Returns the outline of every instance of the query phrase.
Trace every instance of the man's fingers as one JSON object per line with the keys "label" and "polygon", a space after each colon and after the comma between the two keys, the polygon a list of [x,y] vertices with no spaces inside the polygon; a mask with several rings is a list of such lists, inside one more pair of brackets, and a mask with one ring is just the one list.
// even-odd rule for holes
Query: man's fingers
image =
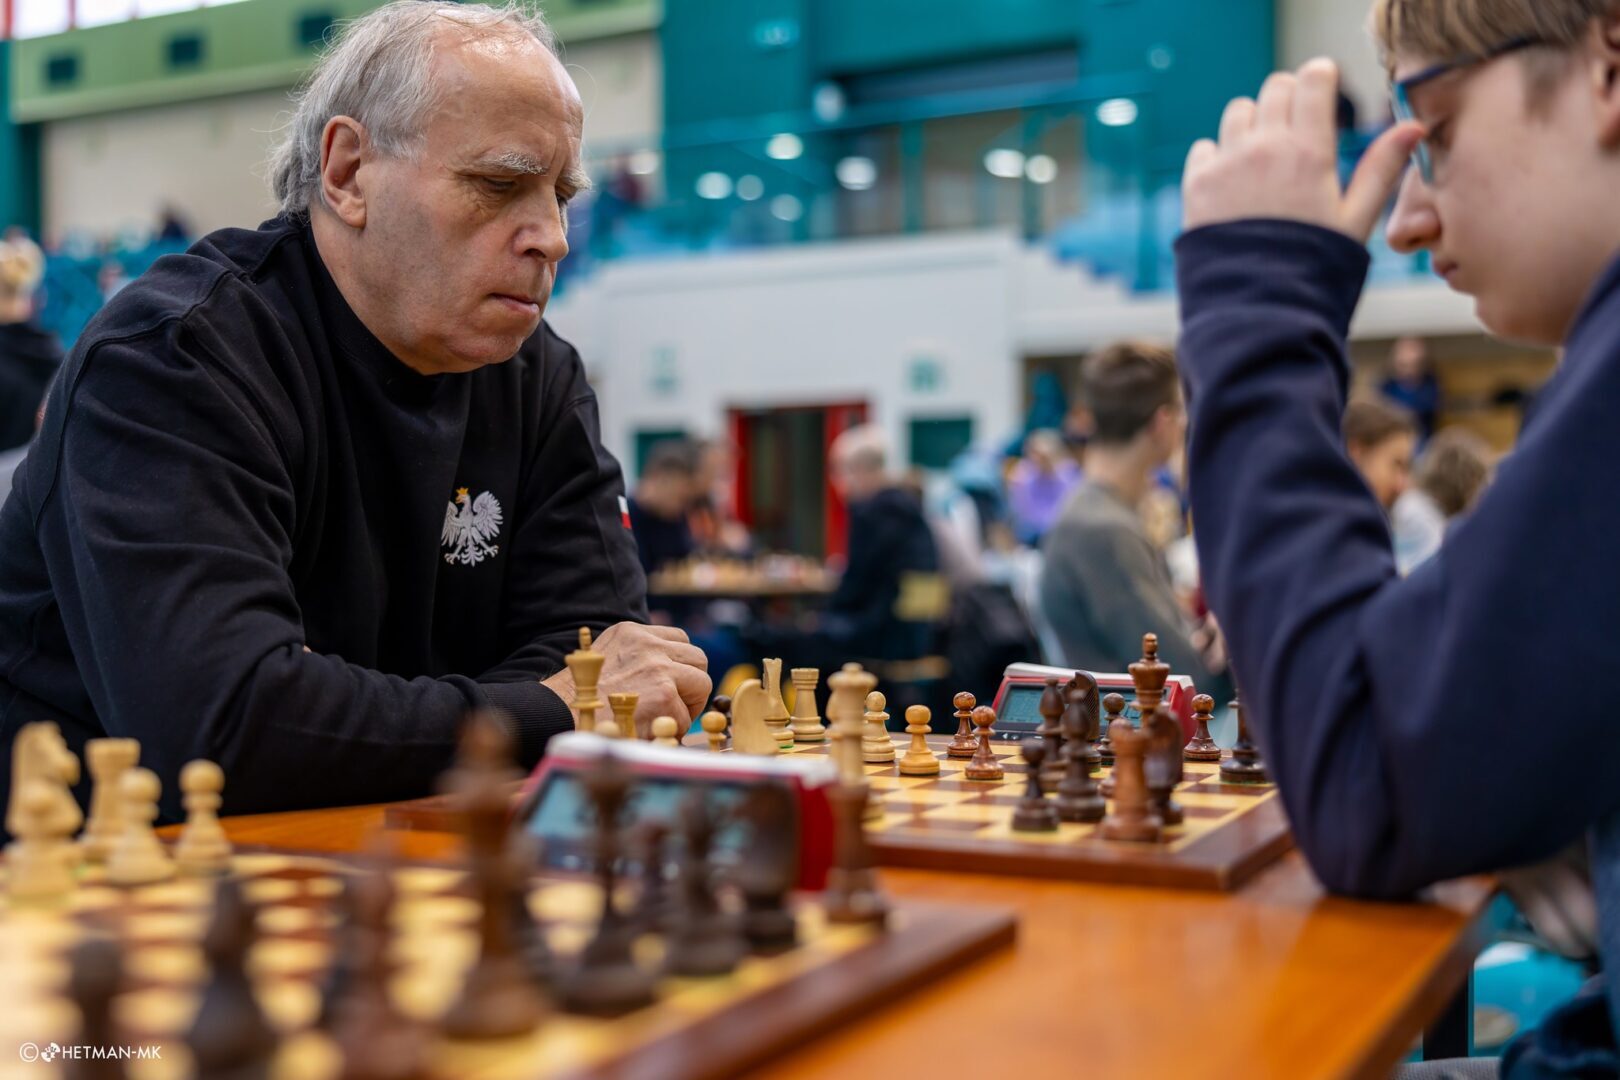
{"label": "man's fingers", "polygon": [[687,644],[674,643],[666,647],[669,658],[679,664],[697,668],[703,671],[708,671],[708,660],[706,654],[699,647]]}
{"label": "man's fingers", "polygon": [[1256,106],[1252,99],[1239,97],[1231,101],[1224,111],[1220,128],[1220,146],[1228,148],[1234,146],[1253,128]]}
{"label": "man's fingers", "polygon": [[1366,243],[1386,204],[1398,186],[1411,154],[1424,135],[1422,126],[1413,121],[1394,126],[1377,139],[1364,155],[1345,193],[1343,226],[1353,239]]}
{"label": "man's fingers", "polygon": [[697,715],[709,698],[712,688],[712,681],[706,673],[693,667],[681,665],[671,669],[677,691],[687,710],[686,722],[690,723],[691,718]]}
{"label": "man's fingers", "polygon": [[667,640],[685,643],[690,641],[689,636],[686,631],[674,626],[656,625],[648,625],[644,628],[654,636]]}
{"label": "man's fingers", "polygon": [[1255,127],[1289,127],[1292,122],[1297,81],[1291,73],[1277,72],[1268,77],[1263,86],[1257,102]]}
{"label": "man's fingers", "polygon": [[1331,140],[1336,139],[1339,77],[1337,65],[1331,59],[1319,58],[1307,62],[1298,73],[1293,105],[1292,125],[1308,137]]}

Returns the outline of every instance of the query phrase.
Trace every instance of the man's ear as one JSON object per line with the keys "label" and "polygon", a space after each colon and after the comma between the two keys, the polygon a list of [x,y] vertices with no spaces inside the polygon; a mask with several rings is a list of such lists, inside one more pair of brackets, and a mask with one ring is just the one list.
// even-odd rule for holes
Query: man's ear
{"label": "man's ear", "polygon": [[321,154],[321,189],[325,203],[341,221],[354,228],[363,228],[366,222],[365,196],[360,183],[359,173],[368,145],[365,129],[358,121],[346,116],[337,116],[328,121],[322,133]]}
{"label": "man's ear", "polygon": [[1601,146],[1612,149],[1620,145],[1620,12],[1600,17],[1595,23],[1591,37],[1591,66],[1593,90],[1597,106],[1598,136]]}

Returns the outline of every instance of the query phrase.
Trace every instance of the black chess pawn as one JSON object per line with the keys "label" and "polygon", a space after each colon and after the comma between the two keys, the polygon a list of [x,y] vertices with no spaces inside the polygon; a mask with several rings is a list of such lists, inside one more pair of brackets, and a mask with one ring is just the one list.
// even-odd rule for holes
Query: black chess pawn
{"label": "black chess pawn", "polygon": [[786,784],[764,783],[752,789],[741,810],[750,831],[733,878],[744,898],[743,933],[753,951],[766,956],[786,951],[798,944],[797,920],[788,905],[788,896],[796,882],[799,861],[797,801]]}
{"label": "black chess pawn", "polygon": [[1194,734],[1183,749],[1183,755],[1186,761],[1220,761],[1222,752],[1211,736],[1209,729],[1214,705],[1213,698],[1201,693],[1193,698],[1192,705],[1194,712],[1193,719],[1197,726]]}
{"label": "black chess pawn", "polygon": [[637,828],[640,856],[637,863],[637,877],[639,888],[630,920],[641,933],[664,933],[672,927],[678,917],[678,905],[670,892],[668,874],[672,860],[670,854],[670,830],[667,824],[658,820],[647,820]]}
{"label": "black chess pawn", "polygon": [[725,747],[731,747],[732,723],[731,715],[733,703],[730,696],[721,694],[713,697],[711,703],[711,710],[722,715],[725,720]]}
{"label": "black chess pawn", "polygon": [[1165,705],[1160,704],[1143,716],[1142,730],[1149,736],[1144,768],[1153,811],[1166,826],[1179,825],[1184,821],[1184,811],[1173,795],[1175,788],[1184,780],[1181,725]]}
{"label": "black chess pawn", "polygon": [[960,692],[954,696],[953,703],[958,724],[957,730],[947,747],[947,758],[964,760],[973,758],[978,748],[978,741],[975,736],[971,716],[976,704],[976,696],[967,692]]}
{"label": "black chess pawn", "polygon": [[[1011,824],[1012,830],[1020,832],[1047,832],[1057,830],[1059,823],[1058,809],[1045,798],[1042,775],[1042,764],[1048,749],[1042,739],[1025,739],[1020,745],[1021,754],[1026,764],[1027,787],[1025,793],[1015,809]],[[1052,680],[1049,687],[1056,697],[1056,680]]]}
{"label": "black chess pawn", "polygon": [[1107,810],[1096,780],[1091,775],[1092,766],[1087,753],[1087,749],[1093,749],[1084,734],[1083,704],[1071,698],[1071,706],[1065,713],[1064,775],[1057,788],[1056,809],[1060,820],[1078,823],[1094,823],[1102,820]]}
{"label": "black chess pawn", "polygon": [[[1088,775],[1097,772],[1103,763],[1097,745],[1102,734],[1100,693],[1095,678],[1086,672],[1076,671],[1065,689],[1066,710],[1078,710],[1081,718],[1080,729]],[[1064,720],[1065,739],[1067,739],[1068,721]]]}
{"label": "black chess pawn", "polygon": [[876,858],[865,836],[865,812],[869,794],[869,785],[835,783],[826,790],[834,821],[834,854],[822,899],[829,922],[885,926],[890,908],[877,885]]}
{"label": "black chess pawn", "polygon": [[351,881],[349,892],[353,925],[347,928],[351,956],[348,982],[331,1008],[329,1031],[343,1058],[342,1080],[425,1080],[428,1073],[425,1032],[396,1009],[388,987],[397,967],[391,958],[391,914],[395,894],[386,866],[378,871],[364,874]]}
{"label": "black chess pawn", "polygon": [[1062,764],[1061,750],[1063,740],[1062,717],[1067,705],[1065,693],[1060,687],[1060,679],[1054,676],[1048,678],[1038,703],[1038,710],[1043,720],[1034,732],[1044,743],[1042,758],[1046,772],[1042,779],[1048,789],[1053,787],[1061,780]]}
{"label": "black chess pawn", "polygon": [[223,877],[216,886],[212,919],[203,939],[203,951],[211,969],[198,1011],[186,1036],[196,1080],[218,1080],[266,1076],[277,1047],[279,1037],[262,1010],[246,970],[246,960],[256,937],[256,909],[245,895],[239,879]]}
{"label": "black chess pawn", "polygon": [[601,910],[595,933],[578,958],[578,964],[562,985],[562,1006],[569,1011],[590,1015],[617,1016],[651,1004],[655,997],[653,976],[636,964],[632,948],[637,935],[631,921],[620,908],[616,896],[622,820],[629,796],[630,776],[611,754],[606,752],[584,777],[584,787],[595,815],[593,857],[601,899]]}
{"label": "black chess pawn", "polygon": [[1107,766],[1113,766],[1115,756],[1111,740],[1112,724],[1114,720],[1123,718],[1126,702],[1124,697],[1116,692],[1103,697],[1101,703],[1105,713],[1100,723],[1100,734],[1096,746],[1101,764]]}
{"label": "black chess pawn", "polygon": [[666,938],[665,971],[671,975],[696,977],[724,975],[732,972],[748,950],[736,919],[722,907],[716,891],[717,877],[712,857],[718,823],[706,790],[699,788],[688,795],[681,806],[681,833],[684,844],[679,860],[677,885],[680,913]]}
{"label": "black chess pawn", "polygon": [[529,888],[537,873],[540,862],[539,840],[525,831],[515,830],[511,834],[509,855],[514,885],[509,892],[509,912],[519,963],[534,985],[549,994],[559,978],[560,972],[556,956],[550,946],[545,927],[529,904]]}
{"label": "black chess pawn", "polygon": [[[81,942],[71,952],[68,994],[81,1015],[75,1045],[100,1047],[117,1045],[124,1041],[116,1036],[112,1014],[112,1004],[122,981],[122,961],[117,943],[110,938],[94,937]],[[121,1060],[114,1055],[102,1057],[71,1057],[64,1060],[62,1074],[65,1080],[122,1080],[127,1075]]]}
{"label": "black chess pawn", "polygon": [[1221,780],[1227,783],[1264,783],[1268,781],[1268,776],[1259,748],[1252,739],[1241,702],[1235,699],[1231,704],[1238,716],[1238,734],[1229,759],[1221,764]]}

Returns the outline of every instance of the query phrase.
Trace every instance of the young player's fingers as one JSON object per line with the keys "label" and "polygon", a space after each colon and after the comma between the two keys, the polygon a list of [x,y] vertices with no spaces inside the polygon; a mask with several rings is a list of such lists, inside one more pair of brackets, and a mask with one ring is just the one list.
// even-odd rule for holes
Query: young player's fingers
{"label": "young player's fingers", "polygon": [[1295,129],[1312,138],[1332,139],[1336,138],[1338,99],[1338,67],[1331,59],[1317,57],[1300,68],[1296,82],[1292,123]]}
{"label": "young player's fingers", "polygon": [[1296,94],[1297,81],[1294,75],[1286,72],[1277,72],[1268,77],[1261,90],[1257,104],[1255,122],[1256,128],[1271,127],[1287,127],[1291,125]]}
{"label": "young player's fingers", "polygon": [[1252,128],[1254,124],[1256,105],[1252,99],[1241,97],[1231,101],[1225,109],[1221,122],[1219,140],[1221,148],[1229,148],[1237,144]]}
{"label": "young player's fingers", "polygon": [[1400,183],[1409,158],[1424,134],[1423,127],[1413,121],[1397,125],[1384,133],[1365,153],[1350,182],[1344,200],[1344,231],[1363,243],[1368,239],[1384,208]]}
{"label": "young player's fingers", "polygon": [[1189,152],[1184,166],[1184,177],[1188,177],[1197,170],[1200,170],[1210,164],[1219,155],[1219,147],[1215,141],[1207,139],[1201,139],[1194,143]]}

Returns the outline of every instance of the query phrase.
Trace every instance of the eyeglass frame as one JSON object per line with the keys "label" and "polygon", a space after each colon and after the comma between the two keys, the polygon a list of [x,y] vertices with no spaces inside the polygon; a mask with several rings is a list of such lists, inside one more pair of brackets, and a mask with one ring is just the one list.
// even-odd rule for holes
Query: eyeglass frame
{"label": "eyeglass frame", "polygon": [[[1410,96],[1412,90],[1458,70],[1486,63],[1526,49],[1548,44],[1545,39],[1531,36],[1521,36],[1510,40],[1481,54],[1461,57],[1429,67],[1403,79],[1393,82],[1391,87],[1392,111],[1397,123],[1413,121],[1421,122],[1413,109]],[[1413,150],[1412,161],[1417,166],[1425,184],[1430,187],[1434,186],[1433,158],[1426,137]]]}

